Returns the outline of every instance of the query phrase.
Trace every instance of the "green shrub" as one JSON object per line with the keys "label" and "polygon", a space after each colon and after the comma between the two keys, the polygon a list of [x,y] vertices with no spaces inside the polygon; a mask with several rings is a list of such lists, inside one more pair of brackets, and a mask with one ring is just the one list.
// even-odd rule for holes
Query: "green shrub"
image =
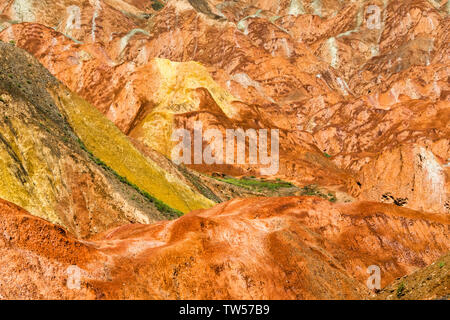
{"label": "green shrub", "polygon": [[396,293],[397,297],[400,297],[404,295],[404,292],[406,287],[404,282],[401,282],[398,287]]}
{"label": "green shrub", "polygon": [[333,203],[337,201],[337,199],[335,195],[329,192],[330,193],[326,194],[323,193],[319,190],[317,185],[308,185],[304,187],[303,186],[301,193],[303,195],[310,196],[314,196],[323,198]]}
{"label": "green shrub", "polygon": [[283,181],[279,179],[275,181],[265,181],[259,180],[252,178],[245,178],[239,179],[228,177],[230,178],[215,178],[218,180],[230,184],[240,187],[252,190],[256,189],[261,190],[263,189],[275,191],[284,188],[290,188],[295,186],[288,182]]}
{"label": "green shrub", "polygon": [[152,0],[152,4],[151,5],[153,9],[153,10],[158,11],[162,9],[163,7],[164,9],[164,4],[157,0]]}

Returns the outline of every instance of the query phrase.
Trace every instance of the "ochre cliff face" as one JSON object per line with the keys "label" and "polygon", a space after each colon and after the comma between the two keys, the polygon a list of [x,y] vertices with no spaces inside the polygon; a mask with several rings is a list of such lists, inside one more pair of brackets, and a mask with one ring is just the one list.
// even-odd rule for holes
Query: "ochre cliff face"
{"label": "ochre cliff face", "polygon": [[[449,219],[446,215],[426,214],[390,205],[363,202],[343,205],[332,205],[327,201],[311,197],[248,199],[230,201],[208,210],[193,212],[175,221],[146,225],[127,225],[98,235],[89,241],[77,241],[64,231],[28,214],[15,206],[2,202],[0,210],[0,229],[7,237],[1,238],[1,259],[7,259],[9,268],[0,270],[0,294],[5,298],[73,298],[122,299],[349,299],[369,297],[365,284],[368,266],[375,265],[380,267],[383,287],[398,277],[431,263],[449,250]],[[74,265],[79,266],[82,281],[79,290],[68,290],[66,284],[68,277],[67,268]],[[49,251],[47,242],[23,240],[25,236],[39,238],[38,230],[45,233],[49,243],[56,245],[57,251]],[[40,268],[19,268],[26,258],[31,266],[41,262]],[[50,275],[44,270],[53,270],[50,285],[42,286]],[[21,287],[19,279],[27,279],[27,288]]]}
{"label": "ochre cliff face", "polygon": [[[391,298],[400,277],[412,285],[418,277],[439,271],[431,263],[450,253],[450,144],[449,57],[450,0],[355,0],[255,0],[233,1],[203,0],[58,0],[0,0],[0,200],[0,292],[0,299],[364,299],[375,296],[367,289],[368,266],[380,266],[382,291],[378,298]],[[194,153],[180,166],[173,155],[180,141],[173,138],[181,128],[194,138],[200,125],[225,137],[228,130],[254,130],[261,137],[263,130],[269,130],[268,150],[275,138],[269,136],[272,129],[279,133],[278,170],[265,174],[266,163],[249,163],[250,145],[235,153],[246,163],[196,163]],[[405,290],[405,297],[438,298],[449,294],[448,265],[435,277],[442,280],[438,289],[421,286],[421,291]],[[225,149],[218,138],[200,137],[202,149]],[[72,272],[81,272],[81,286],[75,289],[70,286]]]}
{"label": "ochre cliff face", "polygon": [[[448,85],[448,9],[445,4],[431,1],[374,1],[370,6],[362,0],[346,4],[339,1],[230,1],[170,1],[158,11],[148,9],[149,17],[136,13],[147,10],[140,1],[130,3],[125,11],[124,4],[101,1],[96,16],[94,4],[76,3],[83,13],[77,41],[49,28],[35,24],[15,24],[4,30],[1,36],[5,41],[12,40],[35,56],[60,80],[95,106],[129,136],[169,157],[175,144],[170,138],[174,130],[181,127],[192,131],[194,122],[201,121],[205,129],[270,128],[280,130],[280,168],[277,176],[304,185],[313,183],[336,188],[360,199],[380,201],[382,194],[391,193],[394,198],[408,198],[407,207],[434,212],[448,212],[448,161],[450,157]],[[383,179],[368,168],[383,159],[388,165],[398,163],[397,159],[388,157],[397,148],[424,149],[432,154],[442,178],[437,184],[431,179],[423,179],[413,190],[390,174],[385,174]],[[243,165],[197,165],[191,167],[207,173],[222,172],[234,175],[260,175],[261,166]],[[438,204],[424,201],[429,190],[436,190],[442,199]],[[415,175],[418,166],[410,166],[409,176]],[[64,11],[65,7],[50,5],[55,10]],[[86,21],[90,16],[96,24],[96,28]],[[95,42],[90,31],[100,35]],[[129,18],[115,18],[125,12]],[[31,11],[40,13],[38,4]],[[366,192],[376,186],[377,191]]]}
{"label": "ochre cliff face", "polygon": [[[425,268],[419,270],[407,276],[398,279],[389,286],[382,290],[375,298],[382,300],[443,300],[448,299],[450,280],[450,273],[448,268],[444,267],[450,263],[450,255],[446,255]],[[399,288],[403,288],[400,291]]]}
{"label": "ochre cliff face", "polygon": [[[406,145],[391,151],[386,151],[363,167],[361,172],[360,179],[363,186],[361,192],[361,196],[372,201],[378,201],[398,204],[403,206],[408,204],[421,210],[427,210],[439,212],[442,208],[449,209],[449,202],[446,195],[449,191],[446,183],[446,172],[433,152],[421,146],[414,146]],[[397,180],[393,183],[392,175]]]}
{"label": "ochre cliff face", "polygon": [[[0,67],[2,71],[0,78],[0,100],[1,110],[0,137],[1,145],[0,196],[28,210],[33,214],[65,227],[77,236],[86,237],[124,223],[136,222],[145,223],[178,216],[174,208],[180,213],[212,206],[213,202],[202,195],[140,153],[122,133],[93,107],[64,87],[30,56],[23,51],[3,43],[0,47]],[[151,196],[166,204],[161,206],[148,200]],[[150,195],[146,198],[144,192]]]}

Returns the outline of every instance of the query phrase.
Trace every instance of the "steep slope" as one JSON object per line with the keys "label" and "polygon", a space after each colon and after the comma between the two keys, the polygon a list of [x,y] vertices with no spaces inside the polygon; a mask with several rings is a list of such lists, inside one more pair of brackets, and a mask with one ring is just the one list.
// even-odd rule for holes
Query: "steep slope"
{"label": "steep slope", "polygon": [[[192,132],[195,121],[203,121],[204,129],[267,128],[280,129],[280,169],[277,176],[301,185],[318,184],[363,200],[392,201],[413,209],[437,212],[449,212],[450,183],[448,162],[450,158],[448,82],[448,9],[443,2],[421,0],[409,1],[313,1],[241,1],[237,2],[170,0],[157,12],[153,11],[142,29],[113,30],[107,22],[95,21],[112,36],[106,41],[78,43],[42,25],[30,24],[16,24],[3,31],[0,36],[5,41],[12,40],[35,56],[60,80],[95,106],[124,132],[143,144],[169,156],[174,144],[170,139],[171,134],[178,126]],[[260,175],[260,167],[248,165],[214,166],[204,164],[190,168],[208,173],[221,172],[233,175]],[[420,164],[421,153],[427,154],[428,169]],[[403,179],[395,179],[400,167]],[[401,154],[416,158],[405,161]],[[110,2],[111,9],[120,6]]]}
{"label": "steep slope", "polygon": [[0,13],[3,17],[0,26],[4,28],[10,25],[23,22],[31,22],[46,25],[61,32],[66,36],[78,42],[85,42],[108,41],[110,31],[119,32],[126,32],[131,29],[140,27],[146,20],[149,16],[144,11],[131,4],[121,0],[63,0],[59,1],[45,0],[2,0],[0,3]]}
{"label": "steep slope", "polygon": [[0,43],[0,100],[2,116],[0,135],[1,144],[0,196],[21,206],[36,215],[63,226],[78,236],[86,236],[128,222],[139,222],[144,223],[178,216],[177,209],[186,212],[194,209],[212,206],[213,202],[205,198],[140,154],[137,150],[118,129],[89,104],[66,89],[30,56],[23,51],[7,44]]}
{"label": "steep slope", "polygon": [[[195,120],[203,122],[205,130],[215,128],[225,133],[225,129],[279,129],[281,143],[279,177],[297,181],[301,184],[308,184],[315,181],[325,185],[343,185],[351,178],[344,172],[335,167],[323,153],[314,146],[312,137],[306,133],[283,129],[274,124],[271,118],[260,112],[255,106],[239,100],[221,87],[214,81],[206,68],[195,62],[178,63],[160,59],[153,59],[141,66],[132,61],[117,65],[103,56],[99,47],[95,45],[85,45],[81,47],[57,33],[45,27],[31,24],[20,24],[11,28],[18,45],[32,53],[52,72],[67,85],[92,103],[125,133],[148,146],[170,157],[175,142],[170,141],[172,133],[175,129],[184,128],[192,131]],[[207,173],[222,172],[237,175],[259,175],[262,165],[249,165],[247,160],[247,164],[237,165],[204,165],[190,167]],[[48,46],[50,39],[55,39],[53,46]],[[8,34],[6,30],[2,35],[6,41]],[[83,76],[82,81],[72,74]],[[74,64],[66,65],[71,60]],[[98,87],[103,87],[99,93]]]}
{"label": "steep slope", "polygon": [[[449,216],[422,213],[385,204],[367,203],[332,205],[327,201],[311,197],[293,197],[289,198],[277,198],[237,200],[222,204],[212,209],[193,212],[175,221],[158,223],[151,225],[129,225],[105,232],[88,241],[76,241],[62,229],[30,215],[10,204],[2,202],[0,206],[0,263],[0,295],[4,298],[19,298],[160,299],[330,299],[369,298],[369,293],[364,284],[370,275],[366,271],[372,264],[380,267],[383,288],[394,279],[427,265],[449,251]],[[49,243],[57,249],[49,251]],[[48,281],[50,275],[54,281]]]}
{"label": "steep slope", "polygon": [[79,97],[70,93],[67,89],[54,90],[54,98],[60,103],[60,107],[67,117],[69,123],[73,126],[74,130],[91,152],[108,166],[121,176],[125,178],[133,184],[176,209],[186,213],[192,210],[212,206],[213,202],[194,192],[181,181],[167,173],[163,169],[141,154],[123,134],[112,123],[108,121],[96,109]]}
{"label": "steep slope", "polygon": [[450,256],[446,255],[430,265],[402,278],[398,279],[390,285],[382,290],[375,298],[377,299],[390,300],[450,300]]}
{"label": "steep slope", "polygon": [[103,258],[93,250],[74,238],[65,229],[31,215],[24,210],[11,203],[0,200],[0,228],[1,232],[0,241],[0,299],[46,299],[50,298],[57,299],[65,298],[70,299],[96,299],[95,290],[84,288],[78,291],[70,290],[68,286],[68,275],[67,271],[70,266],[76,264],[83,268],[91,261],[99,261]]}
{"label": "steep slope", "polygon": [[[217,0],[0,0],[0,41],[0,83],[0,200],[0,236],[0,299],[34,298],[149,299],[441,299],[450,296],[447,262],[450,245],[450,149],[449,52],[450,1],[420,0],[278,0],[221,1]],[[182,165],[175,164],[173,134],[182,129],[195,138],[199,124],[223,137],[229,129],[279,130],[279,169],[266,175],[262,162],[249,164],[249,145],[235,153],[247,162],[230,164],[195,163],[195,153]],[[368,268],[379,267],[383,290],[377,295],[367,290]],[[220,138],[202,136],[200,146],[220,157]],[[215,204],[235,198],[241,198],[207,209]],[[263,198],[280,195],[301,197]]]}

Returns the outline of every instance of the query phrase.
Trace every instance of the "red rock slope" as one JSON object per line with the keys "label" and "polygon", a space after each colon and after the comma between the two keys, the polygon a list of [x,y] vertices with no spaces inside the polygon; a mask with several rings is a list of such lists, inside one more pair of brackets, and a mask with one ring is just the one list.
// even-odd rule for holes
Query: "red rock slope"
{"label": "red rock slope", "polygon": [[[193,212],[175,221],[158,223],[151,225],[127,225],[98,235],[89,241],[78,241],[61,228],[29,215],[18,207],[5,202],[0,202],[0,265],[0,295],[4,298],[44,298],[133,299],[137,298],[164,299],[344,299],[369,297],[365,284],[369,275],[365,272],[370,265],[379,265],[383,287],[395,279],[427,265],[450,250],[449,216],[422,213],[390,205],[363,202],[346,205],[332,205],[326,201],[311,197],[294,197],[289,198],[257,198],[232,201],[207,210]],[[66,283],[73,284],[72,264],[80,267],[80,290],[69,289]]]}

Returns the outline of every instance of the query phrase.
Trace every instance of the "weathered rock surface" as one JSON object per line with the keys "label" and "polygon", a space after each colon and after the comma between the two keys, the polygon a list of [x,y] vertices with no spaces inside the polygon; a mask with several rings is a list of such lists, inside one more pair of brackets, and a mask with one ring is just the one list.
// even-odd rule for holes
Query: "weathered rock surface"
{"label": "weathered rock surface", "polygon": [[[82,21],[77,41],[49,28],[59,24],[44,21],[41,5],[35,4],[31,9],[40,19],[24,21],[40,22],[48,26],[33,24],[14,24],[3,31],[1,38],[6,41],[12,40],[35,56],[60,80],[95,106],[129,136],[169,157],[174,144],[170,139],[172,130],[181,127],[192,130],[194,121],[202,121],[205,129],[262,128],[280,129],[281,133],[280,169],[277,176],[304,185],[313,183],[332,187],[359,199],[378,200],[385,193],[392,193],[395,198],[408,198],[407,207],[434,212],[448,212],[449,193],[448,162],[450,158],[448,82],[448,3],[433,1],[375,1],[370,4],[364,1],[244,1],[234,2],[181,0],[168,2],[157,11],[149,8],[139,1],[128,2],[134,9],[118,1],[99,1],[98,13],[93,4],[81,1],[70,3],[81,7]],[[442,172],[443,183],[433,184],[432,180],[424,180],[411,192],[408,184],[400,183],[393,174],[367,174],[380,157],[393,164],[398,160],[386,157],[399,148],[424,149],[431,152]],[[208,173],[221,172],[236,175],[259,175],[261,166],[243,165],[200,165],[191,168]],[[423,201],[429,190],[435,190],[442,199],[439,204]],[[65,6],[47,4],[55,10],[63,13]],[[148,16],[136,14],[139,10],[147,12]],[[93,40],[92,31],[100,37]],[[117,17],[127,12],[126,19]],[[362,186],[362,178],[370,183]],[[409,171],[410,176],[420,172]]]}
{"label": "weathered rock surface", "polygon": [[[246,0],[242,1],[188,0],[149,1],[139,0],[0,0],[0,40],[11,44],[0,43],[0,197],[27,210],[31,215],[8,202],[0,202],[0,298],[177,299],[342,299],[371,298],[366,286],[368,266],[380,266],[383,291],[378,298],[448,298],[448,268],[429,264],[450,251],[450,185],[449,20],[450,1],[420,0],[341,1],[337,0]],[[224,136],[228,129],[279,129],[279,170],[262,179],[266,165],[244,163],[175,165],[172,152],[178,142],[171,140],[177,129],[185,129],[193,137],[200,121],[204,131],[212,128]],[[81,288],[72,289],[73,272],[81,271]],[[202,138],[203,147],[220,146],[218,139]],[[315,195],[317,197],[265,198],[261,196],[298,195]],[[46,69],[13,45],[22,48],[39,60]],[[281,190],[281,179],[296,183]],[[243,197],[206,210],[215,203]],[[188,213],[175,221],[166,220]]]}
{"label": "weathered rock surface", "polygon": [[[88,241],[78,241],[63,230],[35,217],[8,203],[2,203],[0,211],[1,256],[8,268],[0,269],[0,294],[5,298],[21,298],[158,299],[350,299],[370,297],[364,284],[369,276],[366,272],[370,265],[380,266],[383,287],[396,278],[429,264],[448,251],[450,222],[447,215],[426,214],[390,205],[365,202],[342,205],[332,205],[327,201],[312,197],[293,197],[289,198],[259,198],[236,200],[219,205],[212,209],[192,212],[172,222],[161,222],[151,225],[127,225],[100,234]],[[69,266],[80,267],[80,290],[69,290],[66,284],[75,282]]]}
{"label": "weathered rock surface", "polygon": [[446,300],[450,299],[450,256],[447,255],[434,262],[430,265],[402,278],[398,279],[389,286],[385,288],[373,298],[383,300]]}

